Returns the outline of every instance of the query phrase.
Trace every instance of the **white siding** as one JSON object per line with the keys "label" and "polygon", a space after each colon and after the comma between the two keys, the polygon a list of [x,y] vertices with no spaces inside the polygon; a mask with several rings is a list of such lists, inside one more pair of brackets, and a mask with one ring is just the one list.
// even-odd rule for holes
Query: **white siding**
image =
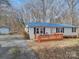
{"label": "white siding", "polygon": [[34,28],[29,28],[29,33],[30,39],[34,39],[35,35],[34,37]]}
{"label": "white siding", "polygon": [[[77,32],[72,32],[72,28],[64,28],[64,34],[63,32],[64,36],[71,36],[78,35]],[[47,31],[48,34],[52,34],[56,33],[56,28],[46,28],[45,30],[45,34]]]}
{"label": "white siding", "polygon": [[56,28],[51,28],[51,34],[52,34],[56,33]]}
{"label": "white siding", "polygon": [[64,28],[64,36],[70,36],[77,35],[77,32],[72,32],[72,28]]}
{"label": "white siding", "polygon": [[45,28],[45,33],[50,34],[51,34],[51,29],[49,28]]}
{"label": "white siding", "polygon": [[76,31],[78,35],[79,38],[79,28],[77,28]]}
{"label": "white siding", "polygon": [[[64,36],[72,36],[77,35],[77,32],[72,32],[72,28],[64,28],[64,34],[63,32]],[[56,28],[45,28],[45,33],[49,34],[53,34],[56,33]],[[34,39],[35,35],[34,37],[34,28],[29,28],[29,33],[30,39]]]}
{"label": "white siding", "polygon": [[45,28],[45,34],[47,31],[48,34],[52,34],[56,33],[56,28]]}

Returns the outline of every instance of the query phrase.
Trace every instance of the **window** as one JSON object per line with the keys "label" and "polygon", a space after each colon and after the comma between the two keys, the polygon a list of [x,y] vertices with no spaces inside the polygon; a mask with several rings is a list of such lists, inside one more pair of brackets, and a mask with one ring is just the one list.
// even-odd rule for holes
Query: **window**
{"label": "window", "polygon": [[45,27],[43,29],[44,31],[44,35],[45,33]]}
{"label": "window", "polygon": [[58,28],[56,28],[56,33],[60,32],[60,29]]}
{"label": "window", "polygon": [[36,32],[36,28],[34,26],[34,35]]}
{"label": "window", "polygon": [[41,27],[40,31],[41,35],[43,33],[43,29]]}
{"label": "window", "polygon": [[56,33],[64,33],[64,28],[56,28]]}
{"label": "window", "polygon": [[73,27],[72,30],[72,32],[76,32],[76,28]]}
{"label": "window", "polygon": [[34,26],[34,34],[37,34],[35,33],[39,34],[39,28],[35,28]]}
{"label": "window", "polygon": [[64,33],[64,28],[61,28],[61,32]]}
{"label": "window", "polygon": [[39,28],[37,28],[36,33],[39,34]]}
{"label": "window", "polygon": [[34,34],[45,34],[45,28],[38,28],[34,27]]}

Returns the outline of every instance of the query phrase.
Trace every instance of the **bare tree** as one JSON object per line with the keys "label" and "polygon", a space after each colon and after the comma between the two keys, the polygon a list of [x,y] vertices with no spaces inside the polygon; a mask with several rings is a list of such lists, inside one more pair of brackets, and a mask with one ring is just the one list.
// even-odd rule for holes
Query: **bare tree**
{"label": "bare tree", "polygon": [[78,3],[77,0],[66,0],[68,4],[70,12],[69,10],[70,13],[71,21],[72,26],[73,25],[76,25],[75,20],[76,22],[75,17],[75,7],[77,4]]}
{"label": "bare tree", "polygon": [[22,5],[19,11],[15,11],[17,12],[17,18],[20,20],[18,21],[24,25],[29,22],[43,22],[58,23],[66,23],[75,24],[75,18],[76,20],[75,15],[76,17],[75,11],[75,7],[78,2],[76,1],[78,0],[32,0],[32,2]]}

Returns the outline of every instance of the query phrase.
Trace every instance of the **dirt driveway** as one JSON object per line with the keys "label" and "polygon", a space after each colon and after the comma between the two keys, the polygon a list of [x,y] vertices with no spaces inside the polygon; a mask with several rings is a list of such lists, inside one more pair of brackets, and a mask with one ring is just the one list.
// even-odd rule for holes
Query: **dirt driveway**
{"label": "dirt driveway", "polygon": [[[28,44],[27,40],[24,40],[24,38],[18,35],[1,35],[0,38],[0,59],[32,59],[30,58],[35,59],[35,55],[32,50],[32,49],[29,48],[27,44]],[[18,52],[19,50],[20,52],[21,53]],[[17,55],[17,53],[18,53],[18,54]]]}

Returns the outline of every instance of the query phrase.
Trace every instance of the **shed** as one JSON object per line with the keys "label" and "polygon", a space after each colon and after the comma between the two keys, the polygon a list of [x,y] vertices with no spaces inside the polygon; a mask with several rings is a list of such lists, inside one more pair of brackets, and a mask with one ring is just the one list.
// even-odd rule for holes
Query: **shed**
{"label": "shed", "polygon": [[10,28],[6,26],[1,26],[0,29],[0,35],[7,34],[11,33],[10,32]]}

